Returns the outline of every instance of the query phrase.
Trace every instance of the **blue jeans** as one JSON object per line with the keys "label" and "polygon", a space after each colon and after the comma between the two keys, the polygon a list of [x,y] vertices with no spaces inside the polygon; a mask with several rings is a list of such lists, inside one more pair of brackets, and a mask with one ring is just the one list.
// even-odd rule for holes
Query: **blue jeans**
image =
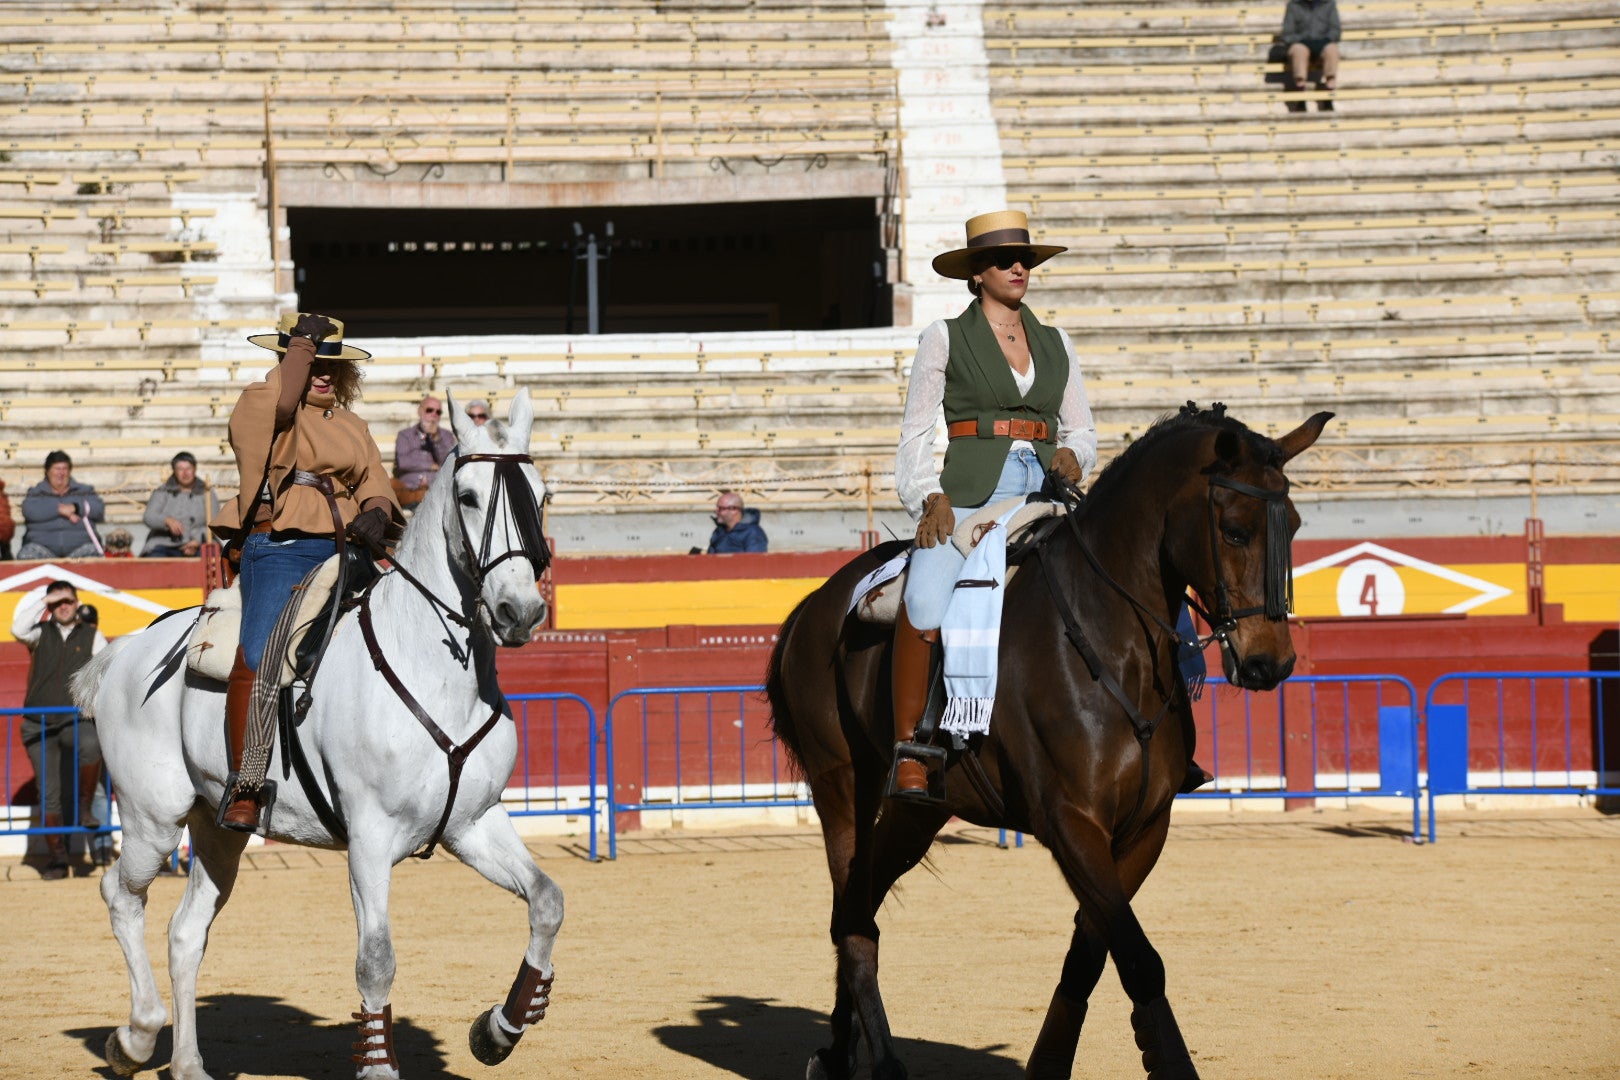
{"label": "blue jeans", "polygon": [[[918,630],[931,630],[939,628],[965,558],[951,542],[947,541],[930,548],[915,548],[910,559],[904,599],[908,621]],[[1033,448],[1020,448],[1009,452],[994,491],[985,502],[973,507],[953,508],[958,523],[984,506],[1039,491],[1044,484],[1045,472]]]}
{"label": "blue jeans", "polygon": [[255,533],[248,537],[243,547],[240,570],[243,609],[240,642],[250,668],[257,672],[268,639],[284,605],[307,573],[336,553],[334,540],[319,538],[275,540],[270,533]]}

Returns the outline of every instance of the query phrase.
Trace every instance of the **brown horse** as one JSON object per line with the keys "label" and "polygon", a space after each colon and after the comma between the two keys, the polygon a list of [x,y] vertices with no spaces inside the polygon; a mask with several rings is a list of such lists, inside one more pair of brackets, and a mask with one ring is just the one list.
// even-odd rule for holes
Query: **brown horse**
{"label": "brown horse", "polygon": [[[1089,495],[1047,534],[1006,588],[998,686],[989,734],[972,737],[945,765],[943,804],[883,798],[894,733],[889,686],[889,631],[846,616],[855,582],[905,545],[896,541],[859,556],[803,601],[783,624],[767,678],[774,730],[804,772],[821,821],[834,892],[831,934],[838,955],[831,1044],[809,1059],[809,1078],[852,1076],[861,1030],[867,1038],[875,1079],[903,1078],[878,987],[878,908],[897,879],[919,861],[949,817],[1031,833],[1051,851],[1078,901],[1073,938],[1026,1072],[1031,1078],[1069,1077],[1088,1000],[1110,954],[1133,1006],[1132,1023],[1150,1080],[1186,1080],[1197,1075],[1165,995],[1165,969],[1129,904],[1156,862],[1167,834],[1170,806],[1189,769],[1195,739],[1189,697],[1177,669],[1175,619],[1189,585],[1202,600],[1229,682],[1248,689],[1273,690],[1295,664],[1286,616],[1289,582],[1288,547],[1300,520],[1288,499],[1284,464],[1316,441],[1332,413],[1319,413],[1276,442],[1225,416],[1222,405],[1201,413],[1191,402],[1179,415],[1160,420],[1098,476]],[[978,993],[984,973],[974,971],[960,989]]]}

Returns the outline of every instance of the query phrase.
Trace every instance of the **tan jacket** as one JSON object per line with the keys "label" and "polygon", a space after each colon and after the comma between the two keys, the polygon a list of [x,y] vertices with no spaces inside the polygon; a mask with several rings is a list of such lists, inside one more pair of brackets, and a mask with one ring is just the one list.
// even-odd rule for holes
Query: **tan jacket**
{"label": "tan jacket", "polygon": [[244,529],[243,515],[252,501],[268,462],[275,531],[291,530],[316,535],[332,535],[332,517],[324,495],[316,488],[293,484],[291,474],[295,468],[332,477],[337,491],[337,504],[345,527],[369,498],[386,498],[396,525],[403,523],[388,471],[365,421],[352,412],[333,404],[329,409],[306,402],[299,405],[293,426],[275,435],[275,409],[280,392],[282,369],[278,364],[262,382],[253,383],[242,392],[229,420],[229,435],[239,471],[241,489],[209,523],[214,533],[227,542],[239,537]]}

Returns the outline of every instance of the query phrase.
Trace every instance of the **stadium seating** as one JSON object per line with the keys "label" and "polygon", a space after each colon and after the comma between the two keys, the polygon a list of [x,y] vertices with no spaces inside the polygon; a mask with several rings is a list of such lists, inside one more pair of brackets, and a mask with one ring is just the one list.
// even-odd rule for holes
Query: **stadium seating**
{"label": "stadium seating", "polygon": [[[1041,240],[1072,249],[1037,272],[1031,306],[1071,334],[1087,373],[1106,456],[1184,397],[1219,398],[1263,430],[1293,423],[1310,407],[1333,408],[1337,448],[1455,448],[1495,439],[1530,449],[1605,440],[1620,409],[1609,326],[1620,311],[1620,185],[1610,160],[1620,148],[1620,18],[1596,0],[1341,0],[1346,56],[1339,90],[1285,91],[1270,53],[1281,4],[1082,6],[1063,0],[986,3],[983,28],[1008,204],[1029,210]],[[82,449],[75,469],[134,512],[178,448],[199,454],[205,475],[232,488],[224,416],[238,387],[265,363],[241,338],[266,327],[293,285],[272,263],[264,214],[266,133],[281,168],[349,177],[442,166],[452,182],[671,180],[765,168],[775,158],[900,167],[900,89],[885,4],[855,0],[517,5],[498,9],[398,0],[352,5],[137,3],[68,10],[23,0],[0,13],[0,329],[9,347],[0,361],[0,476],[16,492],[49,448]],[[381,349],[368,371],[363,410],[385,447],[430,388],[504,403],[522,386],[535,400],[537,442],[566,512],[640,495],[653,505],[682,477],[747,478],[757,496],[781,506],[849,506],[868,485],[885,491],[915,328],[847,335],[509,342]],[[1312,483],[1366,491],[1377,476],[1321,466]]]}

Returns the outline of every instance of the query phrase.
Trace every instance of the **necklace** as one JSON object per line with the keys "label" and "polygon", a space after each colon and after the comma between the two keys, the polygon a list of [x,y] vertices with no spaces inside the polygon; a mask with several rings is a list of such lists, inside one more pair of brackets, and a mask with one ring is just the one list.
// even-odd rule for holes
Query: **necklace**
{"label": "necklace", "polygon": [[994,326],[998,327],[1005,331],[1006,340],[1013,342],[1017,339],[1011,329],[1021,326],[1021,321],[1016,321],[1009,323],[1003,323],[991,320],[986,315],[986,320]]}

